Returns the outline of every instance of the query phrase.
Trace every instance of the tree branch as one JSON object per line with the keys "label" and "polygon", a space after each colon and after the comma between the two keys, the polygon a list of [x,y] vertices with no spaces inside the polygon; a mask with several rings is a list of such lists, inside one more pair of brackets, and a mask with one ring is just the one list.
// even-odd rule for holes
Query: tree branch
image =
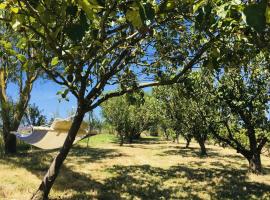
{"label": "tree branch", "polygon": [[110,98],[120,96],[126,93],[131,93],[135,91],[136,90],[144,88],[149,87],[164,85],[171,85],[175,83],[178,83],[184,80],[186,78],[182,76],[189,71],[193,66],[197,64],[197,62],[203,54],[204,53],[205,53],[210,46],[212,42],[216,40],[219,36],[219,35],[212,39],[210,41],[205,44],[199,49],[195,55],[176,76],[169,80],[157,81],[148,83],[144,83],[140,84],[136,87],[130,88],[128,88],[125,90],[118,91],[106,94],[101,98],[98,100],[93,104],[89,106],[88,111],[89,111],[95,108],[101,104],[103,102],[109,99]]}

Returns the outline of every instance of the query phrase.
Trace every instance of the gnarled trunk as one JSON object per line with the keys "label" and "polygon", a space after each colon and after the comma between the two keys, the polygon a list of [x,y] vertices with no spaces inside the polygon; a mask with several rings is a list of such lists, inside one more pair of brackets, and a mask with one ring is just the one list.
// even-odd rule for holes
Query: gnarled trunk
{"label": "gnarled trunk", "polygon": [[60,151],[55,158],[49,168],[46,174],[43,179],[43,180],[38,189],[34,194],[31,199],[34,200],[47,200],[48,198],[49,193],[59,172],[61,167],[71,148],[76,136],[82,122],[85,114],[84,114],[83,110],[78,108],[77,112],[73,120],[72,124],[65,141],[63,146]]}

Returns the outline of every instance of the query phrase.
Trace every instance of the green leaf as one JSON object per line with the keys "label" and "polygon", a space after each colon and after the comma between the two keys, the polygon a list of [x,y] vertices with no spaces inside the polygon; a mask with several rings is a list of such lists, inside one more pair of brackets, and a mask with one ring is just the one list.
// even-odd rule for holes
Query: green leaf
{"label": "green leaf", "polygon": [[9,42],[4,40],[0,40],[0,44],[4,46],[3,47],[7,50],[13,49],[12,48],[12,44]]}
{"label": "green leaf", "polygon": [[126,15],[127,20],[131,22],[133,26],[137,28],[141,28],[143,26],[143,22],[141,17],[138,5],[135,3],[133,3],[131,7],[127,10]]}
{"label": "green leaf", "polygon": [[13,7],[10,8],[11,12],[12,12],[16,14],[19,12],[19,8]]}
{"label": "green leaf", "polygon": [[87,1],[89,0],[78,0],[78,3],[86,14],[89,19],[92,20],[94,17],[94,13],[92,9],[91,8],[91,4]]}
{"label": "green leaf", "polygon": [[194,13],[198,11],[197,10],[203,6],[205,3],[206,5],[206,0],[199,0],[193,7],[193,11]]}
{"label": "green leaf", "polygon": [[54,57],[51,62],[51,65],[54,66],[58,64],[59,62],[59,61],[58,57]]}
{"label": "green leaf", "polygon": [[67,96],[69,91],[68,89],[64,89],[66,90],[61,90],[56,93],[56,95],[60,95],[63,99],[68,100]]}
{"label": "green leaf", "polygon": [[27,60],[25,56],[21,54],[17,54],[17,58],[22,62],[26,62]]}
{"label": "green leaf", "polygon": [[244,10],[245,19],[244,19],[248,25],[252,27],[258,32],[262,32],[265,28],[266,24],[266,20],[265,16],[266,10],[267,1],[265,0],[264,0],[259,3],[248,5]]}
{"label": "green leaf", "polygon": [[27,70],[29,66],[29,61],[27,61],[22,65],[24,66],[22,66],[24,70]]}
{"label": "green leaf", "polygon": [[24,37],[23,37],[19,39],[16,45],[17,47],[21,49],[25,48],[27,43],[27,39]]}
{"label": "green leaf", "polygon": [[148,25],[155,17],[155,10],[152,5],[153,4],[147,3],[133,3],[128,9],[126,13],[126,19],[130,22],[131,22],[134,27],[139,29],[145,25]]}
{"label": "green leaf", "polygon": [[2,3],[0,3],[0,9],[5,9],[7,5],[8,4]]}
{"label": "green leaf", "polygon": [[96,24],[98,20],[98,16],[97,18],[96,13],[98,13],[102,8],[103,10],[103,7],[99,5],[97,1],[95,0],[90,0],[92,1],[86,0],[79,0],[77,1],[79,5],[83,10],[86,14],[89,20],[94,21]]}

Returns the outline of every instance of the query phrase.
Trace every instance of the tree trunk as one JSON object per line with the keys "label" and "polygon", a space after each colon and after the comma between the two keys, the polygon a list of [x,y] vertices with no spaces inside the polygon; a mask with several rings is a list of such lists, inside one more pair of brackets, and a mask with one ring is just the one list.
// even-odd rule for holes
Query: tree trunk
{"label": "tree trunk", "polygon": [[16,136],[12,134],[9,133],[9,132],[5,132],[7,133],[4,133],[4,139],[5,137],[4,142],[5,150],[5,154],[15,154],[17,149],[16,146]]}
{"label": "tree trunk", "polygon": [[179,144],[179,135],[177,135],[176,138],[176,143]]}
{"label": "tree trunk", "polygon": [[248,129],[248,134],[250,146],[250,156],[248,160],[249,162],[249,170],[253,173],[254,173],[258,174],[262,172],[262,167],[261,163],[260,152],[257,147],[257,141],[254,128],[251,125]]}
{"label": "tree trunk", "polygon": [[191,141],[191,137],[185,137],[186,143],[186,144],[185,148],[189,148],[190,143]]}
{"label": "tree trunk", "polygon": [[128,138],[129,143],[131,144],[133,141],[133,137],[134,137],[131,133]]}
{"label": "tree trunk", "polygon": [[[16,141],[16,136],[10,133],[11,128],[10,121],[8,117],[5,112],[3,119],[3,136],[4,140],[5,154],[15,154],[17,150]],[[3,117],[3,114],[2,115]]]}
{"label": "tree trunk", "polygon": [[252,154],[248,160],[249,164],[249,168],[250,172],[257,174],[263,173],[262,172],[262,167],[260,153],[256,152],[254,153],[252,153]]}
{"label": "tree trunk", "polygon": [[122,134],[120,134],[120,146],[123,146],[124,142],[124,135]]}
{"label": "tree trunk", "polygon": [[205,141],[201,139],[197,140],[200,146],[200,155],[203,156],[207,156],[207,153],[205,145]]}
{"label": "tree trunk", "polygon": [[78,108],[70,129],[66,138],[63,146],[60,151],[55,158],[49,168],[46,174],[43,179],[43,180],[38,189],[34,194],[31,199],[34,200],[47,200],[48,198],[49,193],[59,172],[61,167],[69,152],[76,137],[78,131],[83,120],[85,114],[82,110],[82,109]]}
{"label": "tree trunk", "polygon": [[168,140],[169,140],[169,135],[165,129],[164,133],[165,139]]}
{"label": "tree trunk", "polygon": [[16,146],[16,136],[10,133],[12,124],[11,125],[11,120],[9,116],[9,108],[7,103],[1,100],[2,108],[1,117],[2,115],[3,127],[3,136],[4,142],[5,154],[15,154],[17,149]]}
{"label": "tree trunk", "polygon": [[133,138],[134,139],[138,140],[139,138],[140,140],[140,135],[142,134],[138,133],[134,135]]}
{"label": "tree trunk", "polygon": [[176,143],[179,144],[179,140],[180,132],[177,131],[176,134]]}

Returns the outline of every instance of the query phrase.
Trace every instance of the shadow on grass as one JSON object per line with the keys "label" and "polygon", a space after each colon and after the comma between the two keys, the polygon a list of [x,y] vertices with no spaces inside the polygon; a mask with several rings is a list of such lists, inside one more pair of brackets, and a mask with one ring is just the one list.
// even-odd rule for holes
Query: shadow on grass
{"label": "shadow on grass", "polygon": [[[197,162],[193,162],[188,165],[181,165],[173,166],[168,169],[165,169],[148,165],[137,165],[127,166],[117,165],[105,170],[113,176],[106,179],[101,183],[91,178],[91,174],[73,171],[70,167],[63,166],[54,186],[54,190],[62,192],[64,196],[55,199],[75,200],[92,199],[116,200],[119,199],[144,199],[148,200],[169,199],[205,199],[200,195],[205,192],[210,199],[237,199],[241,200],[258,199],[266,199],[270,198],[263,195],[270,190],[270,186],[264,184],[248,182],[247,177],[247,170],[234,169],[228,165],[217,162],[213,162],[205,169],[203,160]],[[56,152],[33,151],[33,152],[19,154],[13,157],[3,157],[0,161],[19,167],[23,167],[39,177],[41,179],[46,171],[53,157]],[[80,157],[83,159],[78,162],[84,161],[93,162],[99,160],[121,156],[117,151],[110,149],[85,148],[74,146],[69,155],[71,157]],[[192,151],[199,150],[196,148],[186,150]],[[66,194],[71,191],[72,189],[72,193]]]}
{"label": "shadow on grass", "polygon": [[163,143],[163,142],[160,137],[142,137],[133,141],[134,144],[159,144]]}
{"label": "shadow on grass", "polygon": [[[57,152],[57,150],[49,151],[44,151],[36,149],[26,152],[20,152],[17,154],[12,156],[6,155],[1,156],[0,163],[7,164],[13,167],[21,167],[27,170],[38,177],[41,181],[47,171],[53,159]],[[89,174],[73,171],[71,167],[63,165],[61,169],[60,173],[53,188],[54,190],[59,191],[74,190],[76,195],[79,197],[73,197],[70,199],[92,199],[95,197],[91,195],[84,195],[84,192],[89,191],[96,191],[101,187],[101,183],[91,179]],[[111,149],[85,148],[78,146],[74,146],[70,152],[69,156],[72,160],[72,157],[76,157],[76,161],[78,164],[88,162],[96,162],[99,160],[118,157],[122,155]],[[79,198],[83,196],[85,198]],[[59,197],[58,199],[63,199]],[[68,197],[64,199],[69,199]]]}
{"label": "shadow on grass", "polygon": [[[151,144],[149,145],[154,144],[160,144],[164,143],[164,139],[163,141],[160,137],[151,137],[147,136],[149,137],[141,137],[138,139],[132,139],[134,140],[130,143],[127,138],[126,140],[125,138],[123,146],[130,147],[137,147],[138,144],[144,145]],[[120,139],[118,138],[117,138],[114,140],[109,142],[113,144],[119,144],[120,146]],[[140,146],[144,149],[148,149],[148,148],[144,146]],[[150,147],[149,149],[151,149]]]}
{"label": "shadow on grass", "polygon": [[[165,156],[178,155],[184,157],[204,157],[206,156],[201,156],[201,152],[199,147],[191,147],[187,148],[178,146],[173,146],[174,149],[169,149],[171,150],[164,151],[160,154],[157,155],[161,156]],[[215,151],[211,148],[206,148],[207,150],[207,157],[215,157],[220,155],[219,153]]]}
{"label": "shadow on grass", "polygon": [[[28,151],[28,150],[32,149],[32,146],[19,140],[17,140],[17,151],[20,152]],[[5,149],[3,139],[1,135],[0,136],[0,156],[4,156],[5,152],[4,154],[4,147]]]}
{"label": "shadow on grass", "polygon": [[[253,183],[247,181],[247,175],[245,170],[237,170],[229,168],[224,169],[216,168],[205,169],[201,168],[195,168],[183,166],[173,166],[167,170],[146,165],[140,166],[137,165],[133,166],[116,166],[108,170],[115,175],[115,177],[108,179],[102,186],[101,190],[99,190],[99,199],[203,199],[200,194],[205,192],[209,195],[208,198],[215,199],[244,199],[248,200],[255,197],[257,199],[262,199],[264,194],[270,190],[270,186],[265,184]],[[171,179],[174,180],[179,180],[181,181],[166,185],[165,182]],[[207,186],[202,187],[201,183],[207,181]],[[206,191],[206,188],[212,187]],[[126,194],[126,198],[122,196]]]}
{"label": "shadow on grass", "polygon": [[[50,162],[51,162],[58,151],[59,150],[42,150],[35,148],[34,147],[31,151],[27,148],[23,147],[18,147],[18,149],[26,149],[30,151],[20,151],[16,154],[11,156],[9,155],[2,155],[2,160],[1,158],[0,162],[6,162],[17,165],[18,166],[23,167],[31,171],[32,170],[38,170],[42,171],[44,168],[48,169]],[[86,147],[77,146],[73,146],[69,154],[69,157],[73,157],[80,158],[79,161],[86,162],[96,162],[103,159],[111,159],[122,156],[124,155],[120,153],[117,150],[113,149],[106,149]]]}
{"label": "shadow on grass", "polygon": [[[97,162],[104,159],[112,159],[118,157],[124,156],[123,154],[119,152],[115,149],[106,149],[87,147],[83,147],[77,146],[72,148],[69,154],[69,157],[75,156],[73,157],[80,158],[79,161],[80,162]],[[125,156],[127,156],[126,154]],[[77,160],[78,162],[78,159]]]}

